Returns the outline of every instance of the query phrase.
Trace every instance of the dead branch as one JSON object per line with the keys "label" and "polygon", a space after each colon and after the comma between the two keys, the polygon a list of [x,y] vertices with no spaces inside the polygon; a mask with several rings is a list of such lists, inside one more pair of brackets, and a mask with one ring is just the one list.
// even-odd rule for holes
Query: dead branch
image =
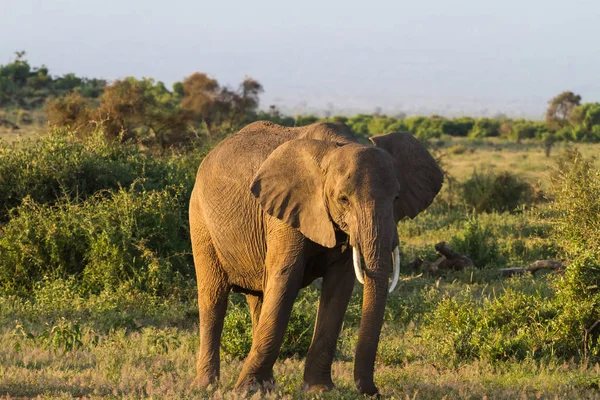
{"label": "dead branch", "polygon": [[520,274],[529,273],[534,274],[541,270],[548,270],[556,272],[560,272],[564,271],[565,267],[561,262],[553,260],[538,260],[526,267],[515,267],[499,269],[498,270],[499,273],[504,276],[511,276],[516,274]]}

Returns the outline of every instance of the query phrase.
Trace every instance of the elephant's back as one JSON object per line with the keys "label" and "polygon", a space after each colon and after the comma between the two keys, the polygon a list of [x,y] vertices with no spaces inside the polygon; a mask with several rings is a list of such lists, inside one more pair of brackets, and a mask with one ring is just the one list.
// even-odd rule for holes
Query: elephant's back
{"label": "elephant's back", "polygon": [[[268,121],[260,121],[249,124],[236,134],[225,139],[212,150],[203,161],[199,169],[197,180],[218,179],[225,179],[229,177],[244,181],[249,184],[261,165],[274,150],[285,142],[296,139],[313,139],[346,143],[356,141],[349,128],[345,124],[324,122],[301,127],[284,127]],[[245,188],[249,191],[249,185]]]}
{"label": "elephant's back", "polygon": [[239,174],[255,176],[254,175],[262,163],[275,149],[285,142],[293,139],[295,135],[294,131],[288,129],[282,130],[267,130],[255,128],[251,130],[253,123],[236,134],[227,138],[217,145],[207,156],[203,161],[200,170],[205,169],[210,169],[212,173],[217,172],[221,175],[226,176],[232,174],[237,177],[241,177]]}

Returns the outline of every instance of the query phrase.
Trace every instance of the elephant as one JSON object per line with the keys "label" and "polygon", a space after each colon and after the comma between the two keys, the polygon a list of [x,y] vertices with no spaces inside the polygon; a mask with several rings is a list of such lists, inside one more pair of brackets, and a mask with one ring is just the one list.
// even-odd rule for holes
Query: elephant
{"label": "elephant", "polygon": [[[199,168],[189,207],[190,230],[198,290],[200,341],[194,385],[205,387],[218,381],[220,373],[220,342],[229,291],[245,294],[249,306],[252,323],[252,344],[237,381],[236,388],[250,388],[274,383],[273,370],[298,291],[318,278],[323,278],[313,337],[305,360],[304,388],[308,390],[327,390],[333,388],[331,368],[345,312],[355,285],[355,276],[364,286],[363,304],[354,364],[354,378],[358,391],[367,394],[378,394],[374,381],[374,366],[387,296],[398,282],[399,260],[397,222],[404,217],[414,218],[431,204],[443,184],[443,174],[435,160],[422,144],[409,133],[396,132],[371,138],[372,145],[360,143],[345,124],[322,122],[302,127],[289,128],[259,120],[219,143],[204,159]],[[389,280],[392,266],[394,270],[391,286]]]}

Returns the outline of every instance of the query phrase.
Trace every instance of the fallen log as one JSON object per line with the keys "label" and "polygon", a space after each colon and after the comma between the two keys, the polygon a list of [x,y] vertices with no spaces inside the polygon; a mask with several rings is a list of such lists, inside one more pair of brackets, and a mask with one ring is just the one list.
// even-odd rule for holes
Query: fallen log
{"label": "fallen log", "polygon": [[499,269],[497,271],[503,276],[512,276],[512,275],[528,273],[534,274],[541,270],[549,270],[555,272],[563,272],[565,268],[565,265],[558,261],[552,260],[538,260],[526,267],[515,267]]}

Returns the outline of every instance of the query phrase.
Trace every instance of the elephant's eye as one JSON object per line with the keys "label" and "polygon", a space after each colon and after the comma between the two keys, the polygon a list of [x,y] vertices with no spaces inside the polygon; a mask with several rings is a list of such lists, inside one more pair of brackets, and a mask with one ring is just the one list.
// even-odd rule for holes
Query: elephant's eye
{"label": "elephant's eye", "polygon": [[346,206],[349,205],[349,200],[347,196],[345,195],[341,195],[339,198],[340,203],[341,203]]}

